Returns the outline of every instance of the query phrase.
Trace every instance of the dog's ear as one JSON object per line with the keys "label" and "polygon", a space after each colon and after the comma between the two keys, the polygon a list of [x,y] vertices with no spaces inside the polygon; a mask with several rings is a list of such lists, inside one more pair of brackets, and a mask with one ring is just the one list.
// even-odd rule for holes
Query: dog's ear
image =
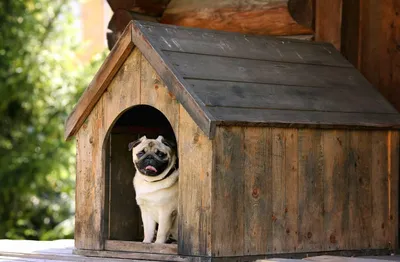
{"label": "dog's ear", "polygon": [[128,150],[130,151],[136,146],[141,143],[141,140],[139,139],[137,140],[136,140],[132,142],[131,141],[128,145]]}
{"label": "dog's ear", "polygon": [[168,140],[164,138],[162,138],[161,141],[162,143],[175,150],[176,150],[176,146],[177,147],[176,143],[170,140]]}
{"label": "dog's ear", "polygon": [[146,139],[146,136],[144,136],[134,141],[129,143],[128,146],[128,150],[130,151],[135,147],[141,143],[142,141]]}

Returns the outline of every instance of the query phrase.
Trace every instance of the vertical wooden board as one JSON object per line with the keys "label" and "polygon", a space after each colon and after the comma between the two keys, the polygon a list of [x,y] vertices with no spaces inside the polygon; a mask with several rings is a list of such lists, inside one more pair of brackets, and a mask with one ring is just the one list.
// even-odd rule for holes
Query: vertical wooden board
{"label": "vertical wooden board", "polygon": [[274,128],[272,131],[272,200],[272,213],[273,247],[273,253],[282,253],[286,246],[285,239],[285,193],[285,138],[284,129],[278,128]]}
{"label": "vertical wooden board", "polygon": [[323,132],[323,136],[324,164],[324,221],[324,250],[348,250],[348,233],[349,229],[348,221],[349,217],[348,202],[349,195],[348,190],[348,174],[345,166],[349,145],[349,139],[348,132],[344,130],[327,130]]}
{"label": "vertical wooden board", "polygon": [[244,128],[244,137],[245,141],[244,148],[244,174],[245,192],[243,200],[244,202],[244,217],[245,221],[244,228],[244,235],[245,255],[267,254],[267,248],[268,244],[272,239],[271,216],[269,215],[271,208],[271,199],[272,193],[270,189],[272,185],[270,180],[271,174],[271,146],[270,135],[271,129],[267,128],[254,127]]}
{"label": "vertical wooden board", "polygon": [[388,182],[389,182],[388,175],[388,131],[375,131],[371,133],[372,138],[371,155],[372,159],[371,166],[371,196],[372,200],[371,205],[371,216],[371,246],[374,248],[388,248],[388,240],[389,234],[388,229],[389,223]]}
{"label": "vertical wooden board", "polygon": [[140,214],[140,209],[136,203],[133,185],[133,178],[135,173],[135,169],[132,160],[132,155],[127,149],[128,143],[138,138],[136,134],[115,134],[111,133],[111,153],[110,158],[105,161],[111,161],[110,172],[110,196],[109,203],[110,207],[109,212],[109,234],[108,239],[114,240],[141,241],[143,240],[143,233],[142,222]]}
{"label": "vertical wooden board", "polygon": [[102,119],[103,113],[103,104],[99,102],[89,116],[87,123],[82,127],[78,133],[77,138],[78,143],[77,154],[76,210],[75,233],[75,247],[81,249],[88,249],[101,250],[104,244],[103,237],[103,223],[104,221],[102,216],[104,212],[104,183],[102,174],[103,170],[102,153],[102,145],[104,138],[104,128]]}
{"label": "vertical wooden board", "polygon": [[388,192],[389,190],[388,197],[389,213],[388,211],[389,219],[389,225],[388,232],[389,236],[390,246],[393,250],[397,250],[399,247],[399,188],[400,154],[400,140],[399,131],[389,131],[388,134]]}
{"label": "vertical wooden board", "polygon": [[342,14],[342,0],[331,0],[329,1],[315,1],[315,11],[316,15],[315,20],[315,40],[318,41],[330,42],[334,45],[336,49],[340,50],[341,42],[341,36]]}
{"label": "vertical wooden board", "polygon": [[213,150],[215,154],[215,171],[212,180],[212,256],[240,256],[244,254],[244,203],[243,199],[244,191],[244,132],[242,127],[217,127]]}
{"label": "vertical wooden board", "polygon": [[298,225],[299,243],[298,252],[306,252],[323,250],[324,235],[323,220],[324,213],[323,200],[324,185],[323,184],[323,161],[324,157],[323,146],[321,139],[323,130],[300,129],[298,135],[298,155],[299,159],[298,166],[298,184],[299,218]]}
{"label": "vertical wooden board", "polygon": [[179,140],[178,147],[180,161],[179,170],[179,187],[178,220],[179,226],[178,233],[178,253],[181,255],[192,255],[207,256],[211,255],[211,236],[212,232],[211,227],[211,178],[213,175],[213,142],[207,138],[182,106],[180,106],[180,110],[179,117],[180,125],[184,127],[179,134]]}
{"label": "vertical wooden board", "polygon": [[284,171],[285,179],[285,243],[284,252],[296,252],[298,245],[299,241],[298,230],[298,218],[299,214],[298,205],[298,137],[298,129],[284,129],[285,139],[285,173]]}
{"label": "vertical wooden board", "polygon": [[104,118],[106,128],[109,129],[115,122],[122,112],[130,107],[140,103],[140,64],[142,55],[136,47],[133,52],[128,57],[124,64],[121,67],[112,81],[106,92],[103,94],[102,101],[104,104],[105,111]]}
{"label": "vertical wooden board", "polygon": [[372,151],[371,142],[371,131],[350,131],[350,147],[348,161],[346,164],[346,168],[348,168],[349,186],[349,249],[365,249],[371,247],[371,238],[372,234],[371,229],[371,221],[372,217],[371,210],[371,162],[372,160],[371,155]]}
{"label": "vertical wooden board", "polygon": [[169,121],[175,133],[176,138],[180,137],[179,136],[179,104],[174,95],[169,91],[153,68],[143,55],[141,61],[141,84],[140,99],[140,103],[152,106],[156,108],[162,112],[166,117]]}
{"label": "vertical wooden board", "polygon": [[273,252],[279,253],[286,252],[296,252],[298,243],[298,194],[298,167],[297,134],[297,129],[290,129],[274,128],[272,131],[272,189],[273,211],[272,215],[273,221]]}
{"label": "vertical wooden board", "polygon": [[342,4],[342,11],[341,46],[341,52],[345,58],[357,68],[359,68],[360,57],[359,43],[360,45],[360,33],[359,29],[360,23],[360,0],[345,0]]}

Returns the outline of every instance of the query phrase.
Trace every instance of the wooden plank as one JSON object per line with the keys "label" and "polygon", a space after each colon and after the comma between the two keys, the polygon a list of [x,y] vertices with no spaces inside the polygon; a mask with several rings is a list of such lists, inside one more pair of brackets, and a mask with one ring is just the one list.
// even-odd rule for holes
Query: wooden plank
{"label": "wooden plank", "polygon": [[305,126],[309,127],[330,128],[334,127],[337,128],[386,128],[394,128],[398,129],[400,126],[400,117],[396,114],[374,114],[331,112],[324,112],[292,110],[271,110],[243,108],[208,107],[209,112],[214,116],[217,122],[217,125],[246,125],[279,126],[283,127],[292,126],[300,127]]}
{"label": "wooden plank", "polygon": [[135,261],[139,260],[142,261],[174,261],[181,262],[188,261],[188,259],[178,256],[180,255],[162,254],[153,253],[133,252],[123,252],[117,251],[99,250],[101,251],[95,250],[90,250],[78,249],[74,250],[74,254],[90,257],[114,258],[127,259],[132,259]]}
{"label": "wooden plank", "polygon": [[341,38],[341,52],[345,58],[357,68],[359,68],[359,62],[360,51],[359,46],[361,38],[359,29],[360,23],[360,0],[346,0],[342,2],[342,15]]}
{"label": "wooden plank", "polygon": [[272,208],[271,157],[271,129],[252,127],[244,129],[244,141],[245,139],[243,158],[244,156],[244,174],[245,192],[243,200],[244,202],[244,217],[245,221],[244,230],[244,254],[248,255],[263,254],[269,253],[268,247],[272,245],[272,216],[267,214],[271,214]]}
{"label": "wooden plank", "polygon": [[237,34],[207,30],[199,30],[195,28],[184,28],[172,26],[161,26],[151,23],[143,23],[142,29],[150,41],[158,46],[160,50],[200,54],[252,59],[272,61],[315,64],[345,67],[352,66],[335,49],[332,45],[323,43],[318,43],[285,38],[279,38],[268,36],[260,36]]}
{"label": "wooden plank", "polygon": [[111,134],[111,156],[105,160],[110,162],[110,179],[109,220],[109,232],[108,239],[117,240],[124,240],[143,241],[143,236],[142,220],[141,218],[139,206],[136,204],[135,193],[132,182],[135,174],[135,168],[132,161],[132,156],[127,149],[127,145],[132,141],[138,139],[138,134],[132,133],[134,134]]}
{"label": "wooden plank", "polygon": [[342,0],[331,0],[329,1],[315,1],[315,41],[321,41],[328,42],[333,44],[337,50],[340,50],[341,42],[342,8]]}
{"label": "wooden plank", "polygon": [[340,86],[357,90],[367,90],[373,87],[361,76],[357,70],[349,68],[325,66],[295,63],[289,63],[259,60],[214,56],[165,51],[164,52],[174,67],[183,78],[191,78],[209,80],[232,81],[243,82],[302,86],[317,87],[330,87],[334,88]]}
{"label": "wooden plank", "polygon": [[328,88],[306,87],[290,86],[266,84],[242,83],[234,82],[201,80],[187,79],[187,82],[192,86],[193,90],[204,103],[208,106],[246,108],[281,109],[321,111],[376,113],[398,113],[381,95],[375,96],[371,95],[368,90],[355,94],[355,91],[344,88],[340,86],[336,88]]}
{"label": "wooden plank", "polygon": [[350,141],[349,160],[346,166],[348,168],[349,184],[349,246],[353,249],[366,249],[371,247],[371,239],[372,235],[371,222],[372,217],[371,208],[372,199],[371,188],[371,165],[372,159],[371,132],[367,131],[350,131]]}
{"label": "wooden plank", "polygon": [[384,248],[388,246],[388,236],[391,234],[388,231],[389,222],[388,183],[389,183],[388,174],[388,131],[376,131],[371,134],[371,175],[371,190],[370,188],[372,202],[371,203],[371,246],[375,248]]}
{"label": "wooden plank", "polygon": [[324,171],[323,160],[324,156],[322,140],[322,130],[300,129],[298,133],[298,207],[299,216],[298,223],[298,227],[299,241],[298,252],[313,252],[323,250],[324,237],[324,226],[323,222],[324,210],[324,195],[323,172]]}
{"label": "wooden plank", "polygon": [[285,129],[273,128],[272,133],[272,189],[273,211],[272,215],[273,219],[273,253],[293,252],[297,250],[297,246],[299,241],[298,236],[298,166],[297,129]]}
{"label": "wooden plank", "polygon": [[243,200],[244,190],[244,161],[243,157],[244,147],[244,133],[242,127],[224,127],[222,128],[217,128],[213,148],[215,156],[215,170],[212,180],[212,244],[212,255],[217,257],[222,256],[240,256],[244,254],[244,211],[245,209]]}
{"label": "wooden plank", "polygon": [[399,189],[400,155],[400,137],[398,131],[388,131],[388,163],[387,162],[388,169],[388,200],[389,210],[388,214],[389,218],[388,237],[389,241],[388,246],[394,250],[399,247],[399,195]]}
{"label": "wooden plank", "polygon": [[145,105],[150,105],[155,108],[162,112],[169,122],[175,133],[175,138],[179,138],[179,103],[173,94],[169,92],[167,88],[162,81],[153,68],[143,55],[141,55],[141,72],[140,74],[141,84],[139,96],[140,98],[140,104]]}
{"label": "wooden plank", "polygon": [[182,77],[174,70],[170,63],[155,45],[149,43],[141,31],[141,23],[136,21],[133,23],[132,40],[135,45],[140,49],[144,56],[154,68],[167,87],[170,92],[176,96],[176,98],[184,107],[202,130],[210,138],[214,136],[215,132],[215,127],[212,122],[213,118],[204,107],[204,105],[191,90],[190,87],[184,86]]}
{"label": "wooden plank", "polygon": [[276,35],[305,34],[312,33],[311,28],[298,24],[289,13],[288,6],[288,0],[261,1],[253,0],[240,0],[238,1],[224,0],[217,1],[209,0],[198,1],[194,0],[172,0],[163,14],[161,21],[163,23],[191,27],[215,29],[225,31],[239,32],[249,34]]}
{"label": "wooden plank", "polygon": [[180,127],[178,148],[179,156],[179,172],[180,172],[179,185],[178,219],[179,223],[178,236],[178,246],[179,254],[184,255],[207,256],[211,255],[211,247],[212,241],[211,236],[212,232],[211,209],[211,179],[214,174],[213,167],[213,154],[213,142],[206,137],[184,108],[180,105],[179,116],[179,123]]}
{"label": "wooden plank", "polygon": [[111,8],[114,12],[118,11],[119,9],[123,9],[133,11],[138,13],[142,13],[155,16],[161,16],[170,1],[171,0],[116,0],[107,0],[107,1]]}
{"label": "wooden plank", "polygon": [[67,119],[65,126],[65,138],[67,139],[76,134],[76,133],[89,115],[98,101],[125,60],[133,49],[133,44],[131,39],[132,25],[129,25],[123,33],[115,48],[113,48],[94,78],[84,92],[78,102],[74,109]]}
{"label": "wooden plank", "polygon": [[347,167],[346,169],[347,156],[349,148],[349,135],[348,131],[342,130],[334,130],[330,131],[324,131],[322,135],[322,139],[324,154],[324,170],[323,174],[324,188],[324,214],[323,218],[324,222],[324,236],[325,242],[323,246],[324,250],[349,250],[348,237],[350,229],[348,223],[349,219],[348,198],[349,200],[348,175]]}
{"label": "wooden plank", "polygon": [[105,243],[105,250],[112,251],[135,252],[141,252],[159,254],[177,254],[177,245],[175,244],[163,244],[145,243],[139,242],[125,241],[107,240]]}

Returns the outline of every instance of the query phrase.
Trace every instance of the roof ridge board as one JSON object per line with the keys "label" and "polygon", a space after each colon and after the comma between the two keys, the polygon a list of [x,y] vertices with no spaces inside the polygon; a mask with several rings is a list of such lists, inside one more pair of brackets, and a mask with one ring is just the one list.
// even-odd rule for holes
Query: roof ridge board
{"label": "roof ridge board", "polygon": [[204,28],[190,27],[168,24],[162,24],[154,22],[139,20],[135,20],[135,22],[139,22],[143,26],[147,26],[160,27],[160,25],[165,28],[165,27],[174,29],[178,30],[182,30],[197,31],[201,32],[206,33],[205,30],[206,31],[218,34],[228,34],[232,35],[234,34],[239,36],[260,37],[267,39],[285,41],[289,43],[292,42],[309,44],[316,45],[320,45],[334,47],[331,43],[327,42],[318,42],[298,39],[286,38],[283,35],[279,36],[280,35],[275,36],[267,35],[245,34],[237,32],[234,32],[219,30]]}
{"label": "roof ridge board", "polygon": [[[213,138],[215,134],[215,119],[207,109],[206,105],[203,102],[195,93],[190,86],[171,64],[163,52],[147,40],[148,36],[145,30],[142,30],[142,21],[136,21],[133,22],[132,35],[132,40],[159,75],[166,85],[169,90],[175,95],[178,100],[184,107],[197,124],[209,138]],[[180,90],[175,90],[176,85],[182,89]],[[164,69],[162,67],[164,63]]]}

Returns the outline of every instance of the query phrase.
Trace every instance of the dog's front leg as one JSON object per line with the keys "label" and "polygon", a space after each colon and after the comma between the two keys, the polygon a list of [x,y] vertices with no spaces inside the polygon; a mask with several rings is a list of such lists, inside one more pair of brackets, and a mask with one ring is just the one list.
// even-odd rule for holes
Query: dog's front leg
{"label": "dog's front leg", "polygon": [[157,235],[155,243],[165,243],[167,240],[169,236],[171,227],[172,225],[172,218],[171,214],[160,214]]}
{"label": "dog's front leg", "polygon": [[151,243],[154,237],[155,227],[156,229],[156,223],[149,213],[146,211],[141,209],[141,212],[144,230],[144,238],[143,243]]}

